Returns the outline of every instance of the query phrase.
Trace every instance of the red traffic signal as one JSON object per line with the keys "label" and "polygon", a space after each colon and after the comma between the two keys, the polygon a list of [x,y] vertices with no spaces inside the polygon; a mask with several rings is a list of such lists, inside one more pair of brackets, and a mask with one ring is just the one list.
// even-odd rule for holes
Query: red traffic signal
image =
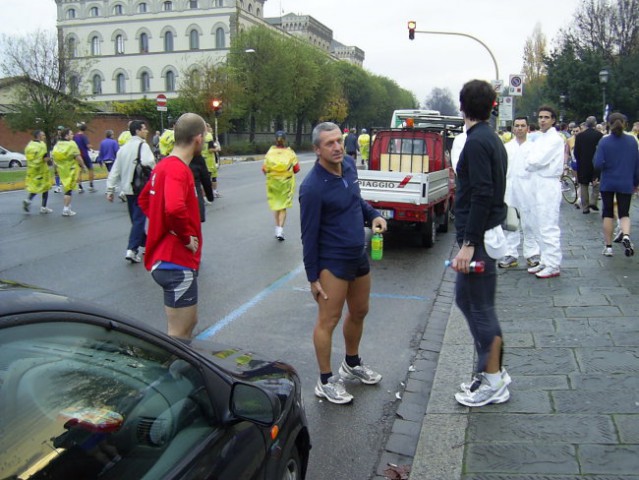
{"label": "red traffic signal", "polygon": [[496,117],[499,117],[499,98],[496,98],[493,103],[491,114]]}
{"label": "red traffic signal", "polygon": [[414,40],[415,36],[416,22],[414,21],[410,21],[408,22],[409,38],[410,40]]}
{"label": "red traffic signal", "polygon": [[222,101],[218,99],[213,99],[211,103],[213,111],[217,112],[218,111],[220,110],[222,103]]}

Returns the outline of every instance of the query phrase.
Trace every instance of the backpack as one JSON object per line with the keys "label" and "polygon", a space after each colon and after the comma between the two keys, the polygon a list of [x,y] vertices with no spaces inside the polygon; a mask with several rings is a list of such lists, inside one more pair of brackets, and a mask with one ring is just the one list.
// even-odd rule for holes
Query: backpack
{"label": "backpack", "polygon": [[143,165],[141,164],[140,159],[141,150],[143,143],[141,142],[138,149],[138,153],[136,158],[134,161],[135,164],[133,177],[131,183],[132,190],[134,195],[139,195],[151,176],[152,167]]}

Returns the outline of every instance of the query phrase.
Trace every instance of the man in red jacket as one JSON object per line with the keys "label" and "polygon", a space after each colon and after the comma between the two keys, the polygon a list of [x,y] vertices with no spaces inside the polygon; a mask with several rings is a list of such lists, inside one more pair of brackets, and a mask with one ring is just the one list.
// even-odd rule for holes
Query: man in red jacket
{"label": "man in red jacket", "polygon": [[189,167],[192,158],[201,153],[206,127],[204,120],[196,114],[186,113],[179,118],[174,127],[175,145],[171,155],[163,159],[153,171],[150,180],[139,195],[138,204],[148,218],[148,229],[144,262],[147,269],[151,271],[154,279],[164,290],[164,301],[168,322],[168,335],[189,339],[197,322],[197,275],[201,257],[202,236],[198,202],[193,175]]}

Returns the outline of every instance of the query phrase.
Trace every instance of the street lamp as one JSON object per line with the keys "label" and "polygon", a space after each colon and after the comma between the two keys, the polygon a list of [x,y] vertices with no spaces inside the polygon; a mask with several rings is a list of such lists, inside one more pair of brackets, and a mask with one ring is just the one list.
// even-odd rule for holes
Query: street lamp
{"label": "street lamp", "polygon": [[599,73],[599,81],[602,86],[603,108],[603,121],[606,121],[606,104],[607,106],[606,99],[606,85],[609,79],[609,72],[607,68],[603,68]]}
{"label": "street lamp", "polygon": [[560,123],[563,123],[564,121],[564,113],[565,115],[564,109],[565,103],[567,96],[563,94],[559,96],[560,100]]}

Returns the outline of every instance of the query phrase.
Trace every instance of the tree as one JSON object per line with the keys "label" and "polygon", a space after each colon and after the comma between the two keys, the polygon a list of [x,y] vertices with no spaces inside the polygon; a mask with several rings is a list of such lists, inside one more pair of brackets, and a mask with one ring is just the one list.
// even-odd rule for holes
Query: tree
{"label": "tree", "polygon": [[547,54],[547,41],[545,36],[541,30],[541,26],[538,22],[534,28],[533,33],[527,38],[524,46],[523,67],[522,71],[527,82],[537,80],[545,76],[546,73],[545,58]]}
{"label": "tree", "polygon": [[442,88],[434,87],[429,95],[425,100],[423,106],[424,109],[438,110],[443,115],[455,116],[459,115],[459,109],[453,98],[453,96],[450,90],[446,88]]}
{"label": "tree", "polygon": [[39,30],[24,36],[11,36],[3,35],[0,41],[0,48],[5,54],[0,67],[3,75],[21,80],[16,85],[12,101],[14,110],[5,117],[9,125],[14,131],[41,129],[46,133],[48,147],[50,147],[52,139],[58,125],[74,126],[81,121],[86,121],[90,118],[92,110],[87,104],[82,102],[83,97],[81,89],[81,71],[88,71],[87,65],[74,59],[75,53],[67,50],[65,45],[59,45],[55,33]]}

